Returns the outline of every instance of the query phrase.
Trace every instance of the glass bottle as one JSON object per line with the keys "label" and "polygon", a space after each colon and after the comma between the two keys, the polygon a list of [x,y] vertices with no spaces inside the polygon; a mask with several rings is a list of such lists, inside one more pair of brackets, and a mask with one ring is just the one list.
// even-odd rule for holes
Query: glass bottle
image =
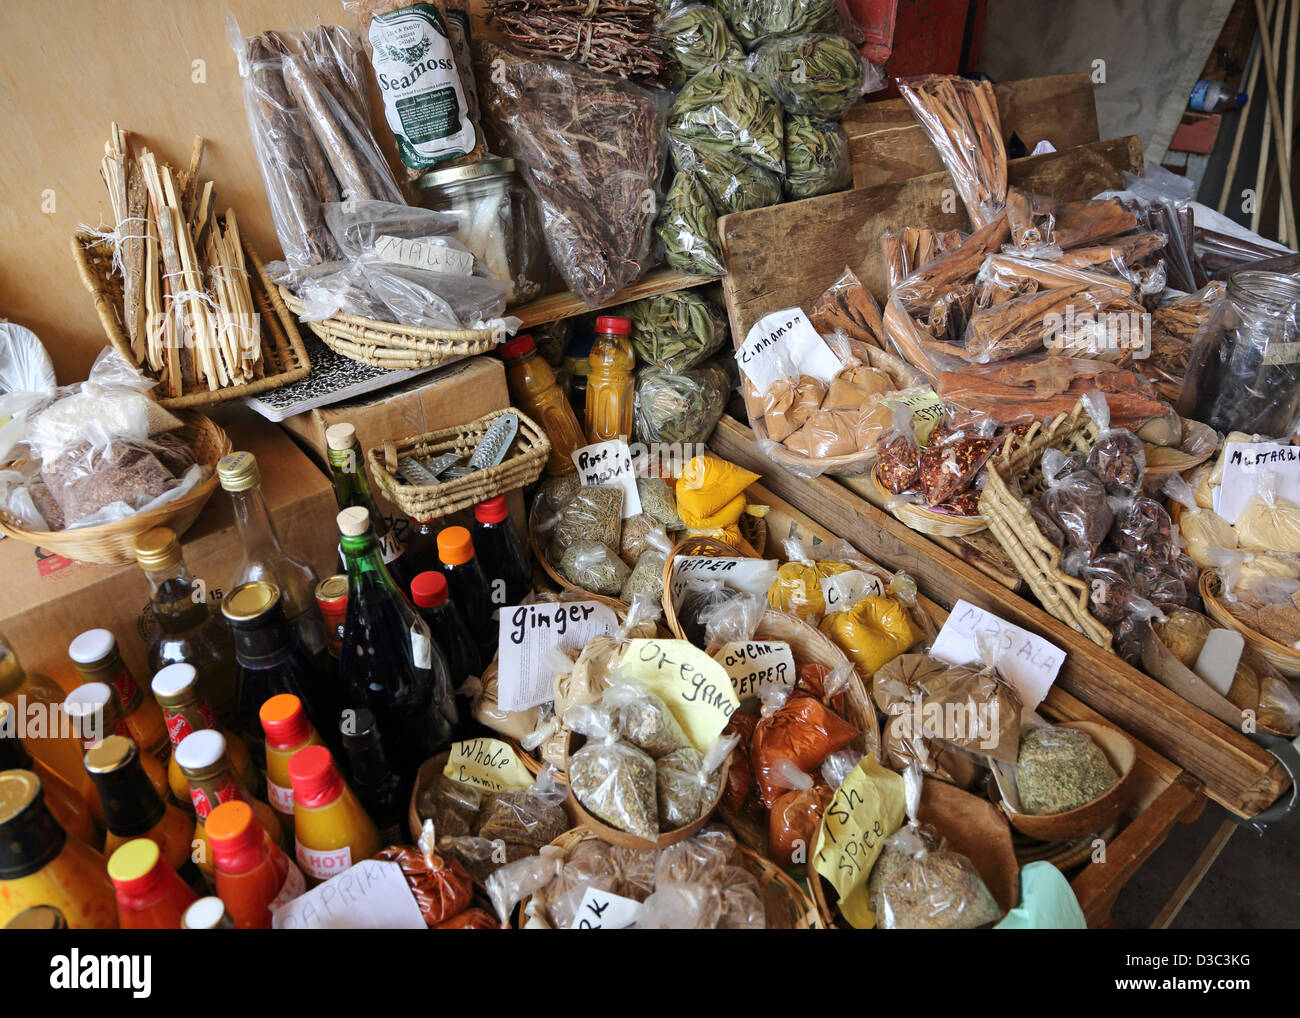
{"label": "glass bottle", "polygon": [[411,788],[392,772],[385,756],[379,727],[372,711],[363,708],[357,711],[350,724],[345,722],[342,731],[342,740],[350,762],[351,788],[378,829],[383,845],[401,844],[409,839],[402,829],[406,821]]}
{"label": "glass bottle", "polygon": [[473,541],[468,530],[460,525],[442,529],[438,538],[438,548],[441,570],[446,578],[450,596],[465,621],[482,659],[489,661],[497,643],[497,624],[492,617],[495,610],[487,580],[482,567],[476,556]]}
{"label": "glass bottle", "polygon": [[38,905],[24,910],[4,925],[5,930],[65,930],[70,928],[64,916],[57,908],[46,905]]}
{"label": "glass bottle", "polygon": [[197,895],[167,863],[155,842],[144,837],[126,842],[109,856],[108,874],[113,883],[116,896],[119,924],[122,929],[180,929],[185,911],[197,900]]}
{"label": "glass bottle", "polygon": [[432,640],[428,627],[405,596],[395,585],[382,562],[364,508],[344,509],[338,517],[342,548],[348,561],[349,588],[347,619],[339,673],[341,689],[353,708],[370,707],[385,733],[388,760],[405,780],[411,780],[421,763],[448,745],[457,719],[445,657]]}
{"label": "glass bottle", "polygon": [[[63,709],[82,741],[83,751],[92,749],[108,736],[117,735],[132,738],[132,734],[124,718],[121,703],[115,688],[103,682],[90,682],[77,687],[64,700]],[[154,755],[146,752],[139,756],[141,765],[158,794],[166,800],[170,790],[167,774],[167,766]],[[102,817],[102,803],[99,811]]]}
{"label": "glass bottle", "polygon": [[211,813],[207,821],[207,831],[213,849],[218,896],[225,904],[235,929],[270,929],[273,910],[301,895],[307,887],[302,873],[286,854],[259,826],[250,807],[246,803],[235,801],[222,804]]}
{"label": "glass bottle", "polygon": [[355,863],[372,857],[383,847],[377,828],[340,775],[328,750],[321,746],[304,748],[288,765],[294,790],[296,859],[311,886],[348,869]]}
{"label": "glass bottle", "polygon": [[[100,820],[98,796],[81,763],[83,749],[61,708],[67,692],[54,680],[43,674],[25,671],[11,646],[0,633],[0,700],[11,704],[16,712],[15,721],[22,720],[23,740],[28,752],[59,775],[79,793]],[[39,729],[33,724],[39,719]]]}
{"label": "glass bottle", "polygon": [[332,726],[341,709],[336,683],[318,668],[285,618],[282,599],[277,588],[269,581],[254,581],[236,588],[223,599],[222,611],[232,628],[240,670],[239,731],[260,763],[264,756],[264,736],[258,716],[261,706],[272,696],[286,692],[299,697],[320,731],[327,718]]}
{"label": "glass bottle", "polygon": [[590,353],[594,338],[585,332],[572,337],[565,350],[564,362],[566,372],[569,378],[568,399],[580,426],[585,419],[587,394],[591,368]]}
{"label": "glass bottle", "polygon": [[214,877],[214,864],[211,847],[206,831],[206,819],[215,808],[225,802],[240,801],[249,804],[262,828],[274,839],[282,838],[282,832],[278,819],[268,805],[252,796],[239,780],[227,753],[225,738],[216,730],[204,730],[189,735],[177,749],[182,769],[191,787],[196,816],[195,835],[197,863],[201,872],[210,883]]}
{"label": "glass bottle", "polygon": [[[381,557],[390,574],[401,589],[406,589],[414,575],[412,563],[395,531],[394,525],[380,514],[373,497],[366,472],[364,458],[354,426],[348,423],[338,423],[326,429],[326,441],[337,503],[339,510],[357,506],[365,508],[370,514],[372,531],[379,547]],[[339,555],[340,568],[345,568],[341,549]]]}
{"label": "glass bottle", "polygon": [[233,723],[237,704],[236,662],[232,638],[224,621],[209,608],[204,587],[192,579],[183,560],[179,541],[172,530],[160,526],[138,537],[135,544],[136,560],[148,580],[151,590],[151,612],[158,625],[149,640],[148,658],[151,674],[171,664],[187,663],[197,668],[202,695],[216,712],[222,724]]}
{"label": "glass bottle", "polygon": [[[168,783],[174,800],[183,810],[192,811],[193,807],[190,787],[175,758],[175,749],[191,732],[220,728],[214,711],[199,691],[199,680],[197,670],[187,662],[165,666],[155,676],[151,684],[152,691],[163,712],[173,750],[167,769]],[[224,732],[230,757],[242,780],[256,794],[260,789],[260,779],[247,745],[236,733]]]}
{"label": "glass bottle", "polygon": [[602,316],[596,320],[596,334],[589,355],[590,371],[587,384],[585,416],[587,438],[594,443],[623,438],[630,441],[633,421],[635,356],[630,338],[631,322],[626,317]]}
{"label": "glass bottle", "polygon": [[110,856],[120,846],[136,838],[147,838],[157,843],[167,864],[187,879],[197,876],[191,854],[195,826],[193,818],[165,801],[152,786],[141,765],[136,744],[123,736],[109,736],[85,754],[85,768],[97,785],[106,818],[107,833],[104,850]]}
{"label": "glass bottle", "polygon": [[106,629],[92,629],[82,633],[69,644],[68,653],[76,668],[86,683],[102,682],[112,686],[118,697],[128,733],[144,751],[165,762],[170,754],[171,747],[161,709],[158,705],[137,683],[123,662],[114,635]]}
{"label": "glass bottle", "polygon": [[266,766],[268,802],[279,818],[287,839],[293,835],[293,791],[288,769],[289,763],[297,753],[309,746],[324,745],[318,733],[309,720],[299,697],[288,694],[281,694],[266,700],[259,713],[260,721],[266,737]]}
{"label": "glass bottle", "polygon": [[540,424],[550,440],[552,448],[546,469],[548,473],[558,475],[577,471],[571,457],[572,453],[588,444],[573,408],[558,387],[553,371],[537,352],[532,337],[524,333],[501,346],[500,353],[505,362],[507,381],[512,400],[529,416]]}
{"label": "glass bottle", "polygon": [[[413,602],[428,626],[433,640],[443,650],[448,663],[451,687],[455,691],[461,688],[468,677],[482,675],[482,660],[478,650],[454,603],[450,599],[446,577],[442,572],[428,571],[418,575],[412,583],[411,592]],[[469,718],[468,703],[461,703],[458,697],[458,711],[463,718]]]}
{"label": "glass bottle", "polygon": [[186,910],[182,918],[182,929],[192,930],[233,929],[234,925],[221,898],[214,896],[208,896],[199,899]]}
{"label": "glass bottle", "polygon": [[501,495],[477,504],[474,510],[475,523],[472,533],[473,544],[494,596],[498,589],[503,589],[505,600],[495,604],[495,608],[522,603],[532,589],[532,575],[528,557],[519,534],[510,518],[505,495]]}
{"label": "glass bottle", "polygon": [[316,599],[326,625],[327,641],[327,649],[332,658],[337,661],[341,653],[343,632],[346,620],[348,582],[346,574],[337,574],[321,580],[316,589]]}
{"label": "glass bottle", "polygon": [[31,906],[46,905],[58,909],[72,929],[112,929],[118,926],[116,901],[103,856],[64,830],[47,807],[40,779],[28,770],[0,771],[0,925],[7,924]]}
{"label": "glass bottle", "polygon": [[97,848],[102,846],[102,837],[95,823],[95,815],[79,793],[48,765],[32,757],[25,744],[18,738],[14,707],[7,702],[0,700],[0,771],[15,770],[30,771],[38,776],[44,789],[46,805],[64,829],[90,846]]}
{"label": "glass bottle", "polygon": [[281,595],[285,617],[297,632],[309,655],[315,657],[324,653],[325,641],[324,624],[314,598],[317,577],[311,567],[288,556],[281,546],[260,488],[261,476],[255,457],[248,452],[236,452],[220,459],[217,470],[222,487],[231,495],[242,554],[226,589],[231,590],[246,583],[262,581],[274,583]]}

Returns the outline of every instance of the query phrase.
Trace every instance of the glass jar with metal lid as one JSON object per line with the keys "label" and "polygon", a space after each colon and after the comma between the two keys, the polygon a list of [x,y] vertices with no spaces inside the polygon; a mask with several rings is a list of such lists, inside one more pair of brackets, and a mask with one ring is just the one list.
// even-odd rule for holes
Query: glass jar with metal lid
{"label": "glass jar with metal lid", "polygon": [[420,178],[419,185],[423,193],[422,203],[425,208],[457,216],[460,224],[458,239],[475,254],[493,278],[510,281],[514,286],[507,296],[507,305],[521,304],[545,293],[550,280],[549,261],[534,199],[517,174],[514,159],[491,157],[470,164],[435,170]]}
{"label": "glass jar with metal lid", "polygon": [[1194,338],[1178,408],[1182,416],[1199,420],[1222,432],[1238,431],[1278,438],[1290,436],[1300,419],[1300,278],[1272,272],[1244,271],[1231,275],[1225,297],[1218,302],[1207,321]]}

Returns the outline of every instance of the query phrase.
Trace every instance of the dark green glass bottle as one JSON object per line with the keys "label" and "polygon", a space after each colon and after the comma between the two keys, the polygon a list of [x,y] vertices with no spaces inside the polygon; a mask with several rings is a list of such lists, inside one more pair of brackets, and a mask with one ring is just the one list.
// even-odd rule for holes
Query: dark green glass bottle
{"label": "dark green glass bottle", "polygon": [[446,661],[428,627],[385,568],[371,525],[369,513],[362,507],[352,507],[339,512],[338,523],[349,582],[347,612],[339,668],[340,694],[353,709],[370,708],[378,723],[387,759],[403,782],[410,782],[423,762],[449,745],[457,718]]}
{"label": "dark green glass bottle", "polygon": [[[353,425],[341,422],[326,430],[326,441],[338,508],[364,507],[371,518],[371,530],[377,542],[382,560],[399,589],[406,591],[416,572],[396,530],[398,525],[406,526],[406,520],[388,521],[379,512],[372,494],[366,472],[363,455]],[[346,570],[343,552],[340,548],[340,570]]]}

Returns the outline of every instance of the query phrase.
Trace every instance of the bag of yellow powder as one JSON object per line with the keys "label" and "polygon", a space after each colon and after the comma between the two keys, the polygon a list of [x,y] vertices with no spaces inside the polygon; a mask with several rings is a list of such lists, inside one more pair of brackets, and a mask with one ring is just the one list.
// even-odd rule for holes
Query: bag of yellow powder
{"label": "bag of yellow powder", "polygon": [[682,520],[688,528],[695,530],[719,530],[736,524],[747,507],[744,490],[760,479],[758,475],[711,455],[693,457],[686,464],[676,487],[677,507]]}
{"label": "bag of yellow powder", "polygon": [[783,550],[788,561],[779,568],[777,578],[768,593],[768,603],[776,610],[793,615],[815,626],[819,624],[826,611],[822,580],[850,570],[851,566],[841,561],[815,558],[813,552],[796,539],[789,539],[784,544]]}
{"label": "bag of yellow powder", "polygon": [[822,622],[820,628],[852,661],[861,677],[868,680],[878,669],[921,642],[925,635],[913,620],[907,605],[892,596],[868,596],[847,610],[830,613]]}

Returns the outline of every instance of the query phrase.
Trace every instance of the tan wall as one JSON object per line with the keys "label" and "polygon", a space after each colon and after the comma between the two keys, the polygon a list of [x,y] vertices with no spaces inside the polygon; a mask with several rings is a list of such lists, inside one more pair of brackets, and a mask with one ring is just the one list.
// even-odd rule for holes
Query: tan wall
{"label": "tan wall", "polygon": [[[194,133],[208,140],[202,178],[215,180],[218,208],[234,207],[246,234],[266,262],[280,257],[245,117],[235,56],[225,38],[225,15],[233,12],[245,34],[273,28],[292,29],[327,23],[354,24],[338,0],[6,0],[0,46],[0,104],[4,125],[0,150],[0,315],[32,328],[49,348],[61,383],[81,379],[106,340],[70,253],[70,238],[80,222],[95,227],[112,219],[98,167],[112,120],[136,134],[142,143],[177,164],[187,163]],[[205,62],[206,83],[192,82],[196,60]]]}

